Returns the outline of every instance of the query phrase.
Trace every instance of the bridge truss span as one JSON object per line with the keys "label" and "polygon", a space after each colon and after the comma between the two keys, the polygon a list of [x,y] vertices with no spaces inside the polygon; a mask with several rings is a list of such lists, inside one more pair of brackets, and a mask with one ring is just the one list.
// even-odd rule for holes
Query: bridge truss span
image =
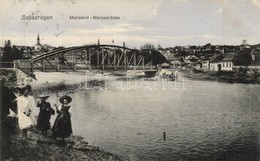
{"label": "bridge truss span", "polygon": [[131,49],[123,46],[109,45],[86,45],[84,46],[77,46],[65,48],[59,48],[42,54],[35,57],[31,59],[31,63],[33,70],[51,71],[78,70],[90,70],[94,69],[103,70],[111,69],[115,70],[122,69],[126,70],[129,69],[142,69],[149,68],[150,62],[145,62],[144,57],[139,51],[135,49]]}

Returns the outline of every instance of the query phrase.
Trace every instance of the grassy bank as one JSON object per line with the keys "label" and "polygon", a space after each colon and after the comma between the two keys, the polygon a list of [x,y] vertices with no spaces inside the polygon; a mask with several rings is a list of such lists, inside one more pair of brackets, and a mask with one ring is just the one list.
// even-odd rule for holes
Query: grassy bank
{"label": "grassy bank", "polygon": [[25,160],[23,161],[36,160],[42,161],[51,160],[71,160],[76,161],[80,160],[97,161],[121,161],[121,159],[115,155],[101,150],[97,147],[89,145],[82,137],[76,136],[72,136],[66,139],[66,144],[59,140],[55,141],[51,138],[49,133],[47,137],[43,136],[38,130],[34,129],[29,130],[27,139],[22,138],[18,130],[11,129],[5,126],[6,127],[2,127],[1,136],[1,160]]}

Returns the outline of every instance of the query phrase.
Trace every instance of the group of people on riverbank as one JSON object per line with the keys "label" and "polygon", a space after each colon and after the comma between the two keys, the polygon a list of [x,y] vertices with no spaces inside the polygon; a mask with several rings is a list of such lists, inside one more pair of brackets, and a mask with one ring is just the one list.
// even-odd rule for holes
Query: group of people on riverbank
{"label": "group of people on riverbank", "polygon": [[[67,95],[62,96],[59,100],[61,104],[59,107],[55,104],[57,116],[54,123],[52,129],[50,123],[51,115],[55,115],[55,110],[51,106],[51,104],[46,100],[50,97],[47,95],[41,95],[37,97],[41,100],[36,104],[35,99],[32,94],[32,89],[30,85],[23,87],[15,87],[11,89],[4,85],[5,81],[1,81],[1,122],[1,126],[10,126],[10,122],[7,120],[14,119],[16,124],[17,123],[19,128],[22,132],[22,137],[27,138],[28,129],[32,128],[36,126],[37,129],[41,131],[44,136],[47,136],[47,131],[51,129],[52,132],[52,137],[56,140],[57,137],[62,139],[64,142],[64,138],[68,137],[72,134],[71,117],[71,109],[70,102],[72,102],[72,98]],[[39,115],[36,114],[36,108],[39,108]]]}

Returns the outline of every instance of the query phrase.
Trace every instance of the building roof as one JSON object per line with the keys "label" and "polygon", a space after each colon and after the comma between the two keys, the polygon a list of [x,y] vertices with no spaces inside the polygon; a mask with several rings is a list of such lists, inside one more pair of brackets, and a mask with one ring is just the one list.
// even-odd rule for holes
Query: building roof
{"label": "building roof", "polygon": [[186,57],[184,58],[188,60],[195,59],[197,60],[198,58],[194,55],[189,55]]}
{"label": "building roof", "polygon": [[224,57],[224,55],[222,54],[215,54],[210,61],[212,63],[216,63],[221,61]]}
{"label": "building roof", "polygon": [[213,54],[207,54],[203,56],[200,58],[203,60],[209,60],[215,55]]}
{"label": "building roof", "polygon": [[225,53],[225,57],[221,60],[224,61],[233,61],[235,53],[228,53],[226,55]]}

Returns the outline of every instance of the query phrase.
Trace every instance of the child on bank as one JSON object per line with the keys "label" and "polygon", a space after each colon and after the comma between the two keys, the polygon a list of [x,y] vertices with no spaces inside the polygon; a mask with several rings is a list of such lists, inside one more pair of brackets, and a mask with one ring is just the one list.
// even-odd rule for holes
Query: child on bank
{"label": "child on bank", "polygon": [[39,115],[38,116],[37,125],[37,129],[41,130],[43,135],[46,136],[47,136],[47,132],[50,128],[50,121],[51,115],[54,115],[55,113],[55,112],[51,107],[50,103],[46,101],[49,96],[45,95],[42,95],[38,97],[41,99],[39,103],[38,101],[37,107],[41,108],[40,109]]}

